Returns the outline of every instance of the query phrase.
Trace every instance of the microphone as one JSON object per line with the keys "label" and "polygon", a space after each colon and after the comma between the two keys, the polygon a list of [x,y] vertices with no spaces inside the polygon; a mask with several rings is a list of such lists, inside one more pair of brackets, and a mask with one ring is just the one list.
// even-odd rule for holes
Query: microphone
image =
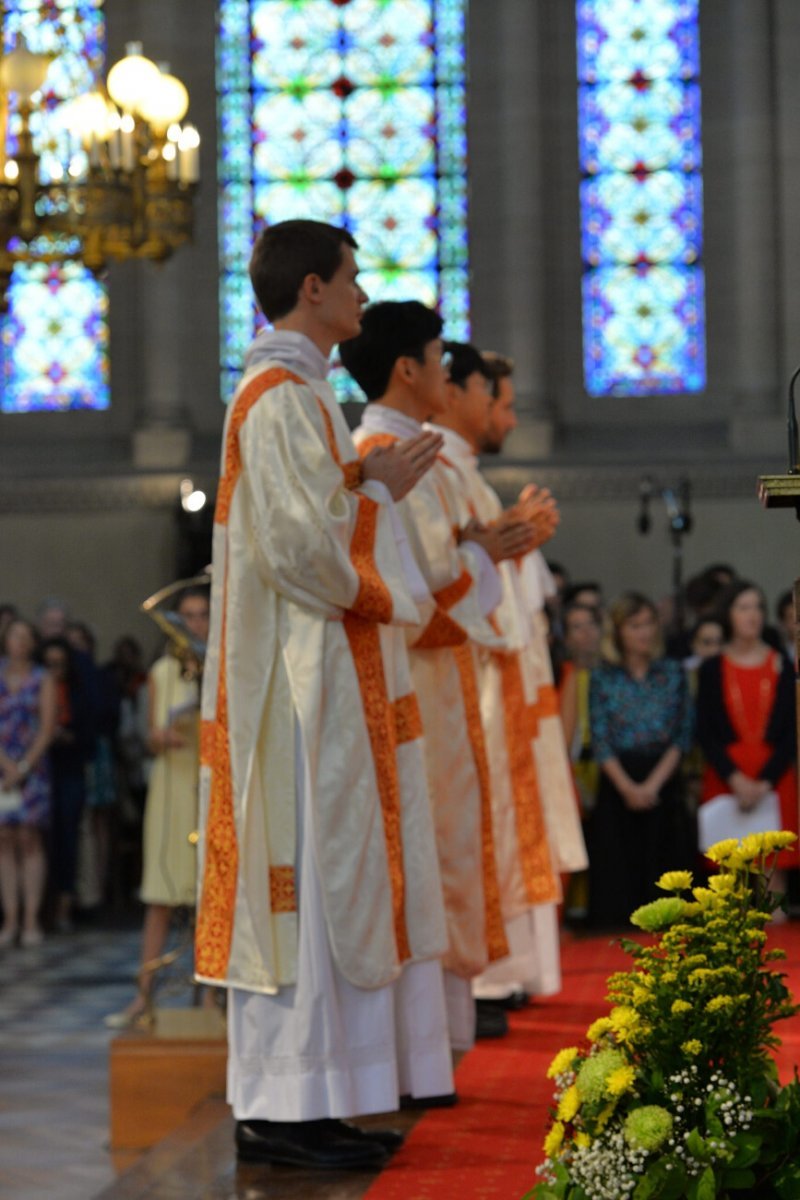
{"label": "microphone", "polygon": [[684,476],[680,478],[679,487],[679,500],[682,517],[683,532],[688,533],[692,531],[693,519],[691,512],[691,500],[692,496],[691,487],[691,482],[688,476]]}
{"label": "microphone", "polygon": [[643,535],[647,535],[651,529],[650,504],[653,493],[653,481],[650,475],[644,475],[640,481],[639,486],[640,510],[637,520],[637,528],[639,533]]}

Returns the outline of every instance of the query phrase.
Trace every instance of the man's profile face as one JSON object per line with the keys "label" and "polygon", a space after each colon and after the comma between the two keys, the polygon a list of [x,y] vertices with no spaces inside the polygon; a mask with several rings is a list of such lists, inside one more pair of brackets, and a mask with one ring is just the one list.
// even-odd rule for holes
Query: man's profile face
{"label": "man's profile face", "polygon": [[484,453],[499,453],[507,437],[517,427],[517,419],[515,411],[515,393],[512,379],[506,375],[498,381],[498,393],[491,403],[487,428],[481,448]]}
{"label": "man's profile face", "polygon": [[413,387],[416,398],[425,404],[426,418],[434,418],[445,411],[446,401],[446,388],[449,376],[447,361],[443,356],[443,343],[441,338],[436,338],[424,345],[421,362],[408,357],[414,373]]}
{"label": "man's profile face", "polygon": [[490,382],[480,371],[474,371],[460,384],[450,384],[455,402],[455,410],[458,414],[464,434],[477,450],[482,447],[488,428],[492,398]]}
{"label": "man's profile face", "polygon": [[341,263],[330,280],[319,284],[321,297],[318,316],[334,335],[337,343],[357,336],[361,328],[361,315],[368,298],[358,282],[358,267],[352,247],[344,243],[341,247]]}

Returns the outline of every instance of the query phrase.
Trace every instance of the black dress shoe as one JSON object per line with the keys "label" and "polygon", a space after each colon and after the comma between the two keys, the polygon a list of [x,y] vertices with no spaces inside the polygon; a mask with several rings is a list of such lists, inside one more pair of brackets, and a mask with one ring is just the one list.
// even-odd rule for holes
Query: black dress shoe
{"label": "black dress shoe", "polygon": [[406,1095],[400,1097],[399,1105],[401,1110],[421,1110],[431,1108],[449,1108],[455,1106],[459,1100],[456,1092],[447,1094],[424,1097],[414,1097]]}
{"label": "black dress shoe", "polygon": [[337,1170],[380,1169],[388,1159],[387,1151],[375,1140],[370,1139],[340,1121],[325,1119],[303,1122],[275,1122],[260,1120],[236,1121],[236,1150],[240,1161],[287,1165],[317,1169]]}
{"label": "black dress shoe", "polygon": [[391,1155],[404,1143],[405,1134],[399,1130],[390,1128],[385,1129],[370,1127],[363,1129],[348,1122],[343,1122],[348,1130],[353,1132],[360,1138],[375,1142]]}
{"label": "black dress shoe", "polygon": [[507,1017],[505,1011],[494,1003],[480,1000],[476,1002],[476,1039],[500,1038],[506,1036],[509,1030]]}

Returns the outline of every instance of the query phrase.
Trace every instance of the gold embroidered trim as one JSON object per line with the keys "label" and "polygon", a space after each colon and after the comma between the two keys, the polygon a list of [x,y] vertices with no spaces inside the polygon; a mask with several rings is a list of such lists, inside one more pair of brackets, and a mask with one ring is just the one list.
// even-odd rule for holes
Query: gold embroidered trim
{"label": "gold embroidered trim", "polygon": [[233,494],[241,472],[241,449],[239,443],[239,433],[252,407],[265,392],[287,381],[304,384],[300,377],[283,368],[270,368],[253,379],[235,400],[229,421],[227,431],[223,473],[219,483],[215,513],[215,523],[227,526]]}
{"label": "gold embroidered trim", "polygon": [[273,914],[292,913],[297,912],[297,901],[295,881],[295,870],[293,866],[270,866],[269,871],[270,895],[270,906]]}
{"label": "gold embroidered trim", "polygon": [[533,744],[535,725],[531,710],[525,701],[523,681],[518,654],[507,654],[500,658],[504,723],[520,862],[527,899],[532,905],[555,902],[560,898],[553,867],[539,791]]}
{"label": "gold embroidered trim", "polygon": [[458,578],[432,594],[439,608],[446,611],[450,609],[462,599],[469,591],[473,583],[473,578],[465,567]]}
{"label": "gold embroidered trim", "polygon": [[396,739],[398,746],[422,737],[423,733],[423,725],[416,695],[412,692],[395,700],[392,705]]}
{"label": "gold embroidered trim", "polygon": [[445,612],[437,606],[419,638],[412,645],[412,649],[419,650],[437,649],[445,647],[454,647],[462,645],[467,641],[467,635],[463,628],[459,625]]}
{"label": "gold embroidered trim", "polygon": [[401,962],[412,957],[405,916],[405,882],[401,822],[401,796],[397,760],[397,745],[393,708],[388,698],[379,630],[374,621],[367,621],[352,613],[346,613],[343,624],[353,657],[373,759],[382,813],[392,900],[394,928],[398,957]]}
{"label": "gold embroidered trim", "polygon": [[478,777],[480,798],[483,891],[484,895],[486,939],[489,961],[495,961],[509,954],[501,908],[493,830],[491,804],[490,779],[480,708],[478,687],[472,649],[468,644],[453,649],[458,670],[465,710],[468,736]]}

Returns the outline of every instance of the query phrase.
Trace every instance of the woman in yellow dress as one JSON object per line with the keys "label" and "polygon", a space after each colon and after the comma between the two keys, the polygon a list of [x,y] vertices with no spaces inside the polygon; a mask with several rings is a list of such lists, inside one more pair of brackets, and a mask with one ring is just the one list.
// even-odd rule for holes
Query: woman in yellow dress
{"label": "woman in yellow dress", "polygon": [[[143,836],[143,874],[140,897],[146,907],[137,995],[123,1011],[106,1017],[107,1026],[122,1029],[148,1013],[154,974],[148,964],[162,956],[174,909],[196,905],[196,849],[189,839],[197,824],[199,757],[199,685],[197,679],[185,679],[181,661],[170,650],[155,662],[148,676],[148,746],[153,758],[145,808]],[[205,644],[208,636],[209,602],[205,588],[187,588],[181,595],[175,610],[192,640]]]}

